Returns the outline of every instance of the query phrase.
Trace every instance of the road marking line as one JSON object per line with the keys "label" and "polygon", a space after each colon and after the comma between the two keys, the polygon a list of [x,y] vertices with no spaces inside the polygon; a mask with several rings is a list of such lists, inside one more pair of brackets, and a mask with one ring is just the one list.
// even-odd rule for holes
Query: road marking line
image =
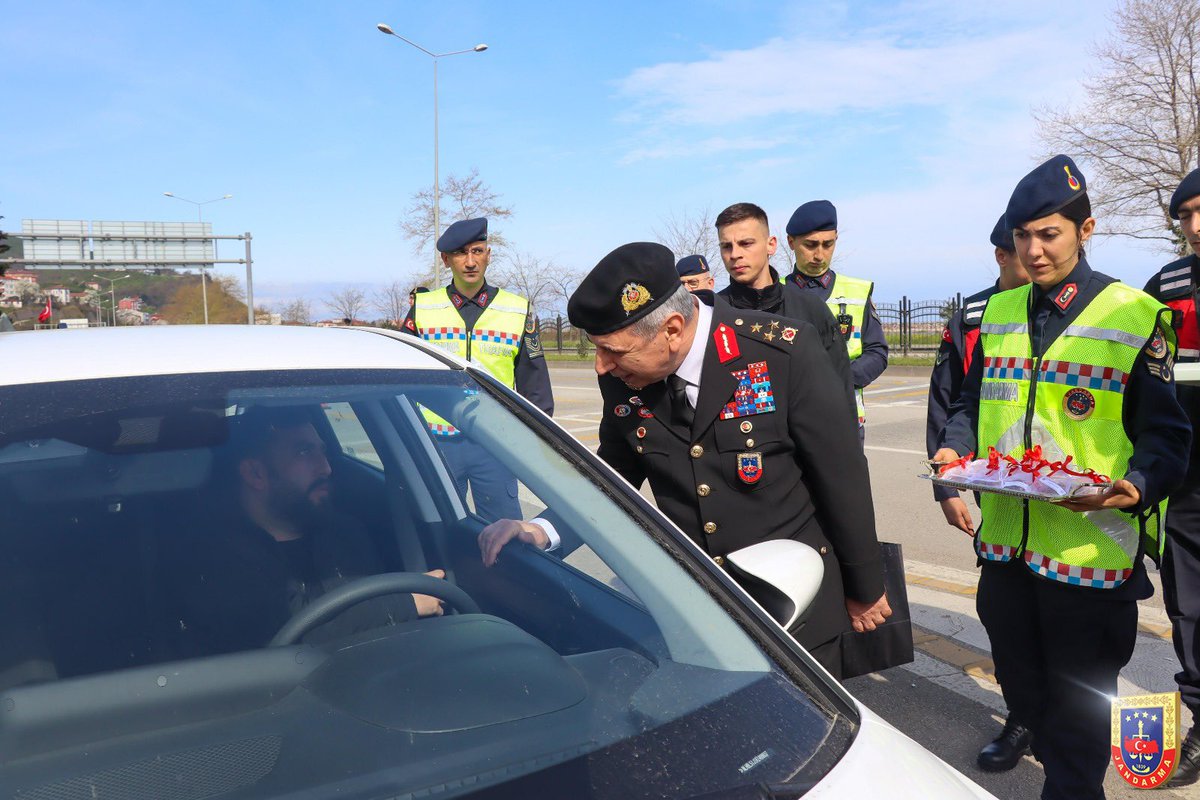
{"label": "road marking line", "polygon": [[921,383],[888,388],[884,389],[870,389],[865,391],[865,395],[868,397],[875,395],[920,389],[928,390],[928,383]]}
{"label": "road marking line", "polygon": [[910,450],[911,449],[892,448],[883,446],[865,445],[864,450],[872,450],[886,452],[905,454],[918,455],[926,458],[928,454],[924,451]]}
{"label": "road marking line", "polygon": [[975,650],[956,643],[952,640],[914,624],[913,633],[914,647],[929,656],[947,664],[958,668],[971,677],[996,684],[994,661]]}

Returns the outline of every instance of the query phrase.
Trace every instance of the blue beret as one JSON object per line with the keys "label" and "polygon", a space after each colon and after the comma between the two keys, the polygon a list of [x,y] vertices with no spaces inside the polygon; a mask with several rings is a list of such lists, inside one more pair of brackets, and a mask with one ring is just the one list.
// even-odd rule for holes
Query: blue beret
{"label": "blue beret", "polygon": [[1086,193],[1086,179],[1070,157],[1061,154],[1053,157],[1034,169],[1019,182],[1009,201],[1005,216],[1010,227],[1015,228],[1023,225],[1030,221],[1054,214]]}
{"label": "blue beret", "polygon": [[451,224],[437,240],[436,247],[439,252],[450,253],[460,250],[472,243],[487,240],[487,217],[463,220]]}
{"label": "blue beret", "polygon": [[702,255],[689,255],[679,260],[676,265],[677,273],[680,278],[687,276],[699,274],[704,274],[709,272],[709,268],[705,259]]}
{"label": "blue beret", "polygon": [[797,236],[817,231],[837,230],[837,215],[835,206],[829,201],[825,200],[809,201],[797,208],[786,225],[786,233],[790,236]]}
{"label": "blue beret", "polygon": [[593,335],[607,334],[628,326],[655,309],[674,293],[683,290],[674,265],[674,256],[668,248],[660,244],[640,242],[622,245],[601,259],[582,281],[568,300],[567,311],[571,325]]}
{"label": "blue beret", "polygon": [[1179,219],[1179,207],[1188,200],[1200,194],[1200,169],[1194,169],[1181,182],[1173,194],[1169,206],[1169,216],[1173,219]]}
{"label": "blue beret", "polygon": [[1002,214],[996,223],[990,235],[990,241],[993,246],[1005,250],[1010,253],[1015,253],[1012,230],[1007,224],[1006,219],[1006,215]]}

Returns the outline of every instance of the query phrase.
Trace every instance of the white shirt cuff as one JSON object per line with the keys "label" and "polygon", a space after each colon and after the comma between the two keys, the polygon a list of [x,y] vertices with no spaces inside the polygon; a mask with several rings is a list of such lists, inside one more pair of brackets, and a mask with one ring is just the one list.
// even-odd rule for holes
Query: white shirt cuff
{"label": "white shirt cuff", "polygon": [[554,526],[551,522],[539,517],[530,520],[530,524],[538,525],[548,537],[550,544],[544,549],[548,552],[557,549],[561,544],[561,539]]}

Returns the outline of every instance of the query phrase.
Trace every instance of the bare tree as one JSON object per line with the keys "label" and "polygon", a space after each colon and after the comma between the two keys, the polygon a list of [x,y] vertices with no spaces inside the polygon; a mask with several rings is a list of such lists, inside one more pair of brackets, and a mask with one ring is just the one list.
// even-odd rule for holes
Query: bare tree
{"label": "bare tree", "polygon": [[[476,167],[465,176],[448,175],[442,183],[440,197],[442,226],[457,220],[486,216],[489,220],[489,245],[495,250],[501,250],[509,244],[495,223],[512,215],[511,207],[502,205],[499,196],[480,177]],[[434,229],[434,208],[433,187],[428,187],[414,193],[411,204],[399,224],[402,234],[413,243],[413,254],[430,256],[436,237]]]}
{"label": "bare tree", "polygon": [[532,308],[539,314],[547,314],[555,310],[560,293],[558,289],[558,277],[564,270],[551,260],[538,257],[528,253],[513,252],[511,256],[493,264],[488,270],[488,279],[489,283],[527,298]]}
{"label": "bare tree", "polygon": [[339,291],[333,292],[324,304],[337,316],[343,319],[349,319],[352,323],[359,318],[366,306],[366,297],[363,291],[354,287],[347,287]]}
{"label": "bare tree", "polygon": [[296,298],[283,305],[280,311],[280,314],[284,323],[303,325],[311,324],[313,315],[310,301],[302,298]]}
{"label": "bare tree", "polygon": [[708,263],[719,290],[728,282],[728,276],[723,267],[715,224],[716,214],[707,206],[698,211],[691,212],[686,209],[679,213],[671,212],[660,220],[659,226],[654,229],[654,235],[659,242],[672,250],[677,260],[689,255],[703,255]]}
{"label": "bare tree", "polygon": [[1035,112],[1043,141],[1054,150],[1078,156],[1093,179],[1088,192],[1107,233],[1161,242],[1183,255],[1187,248],[1178,227],[1168,216],[1169,198],[1181,179],[1199,164],[1200,147],[1200,4],[1193,0],[1126,0],[1114,13],[1115,37],[1093,51],[1101,69],[1084,83],[1088,98],[1079,109],[1044,108]]}
{"label": "bare tree", "polygon": [[386,285],[375,291],[372,298],[372,306],[383,316],[384,320],[398,327],[406,315],[408,308],[409,289],[407,284],[403,284],[399,281],[394,281],[390,284]]}

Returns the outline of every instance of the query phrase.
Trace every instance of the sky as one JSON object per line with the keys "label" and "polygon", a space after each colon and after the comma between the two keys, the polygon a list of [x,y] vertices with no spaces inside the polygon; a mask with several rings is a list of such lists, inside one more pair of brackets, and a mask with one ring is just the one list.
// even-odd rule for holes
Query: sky
{"label": "sky", "polygon": [[[415,193],[433,181],[433,69],[430,57],[375,28],[380,21],[432,52],[449,52],[488,43],[487,51],[442,58],[439,71],[440,175],[476,170],[514,213],[501,227],[515,250],[567,268],[587,269],[620,243],[657,239],[666,218],[715,213],[735,201],[757,202],[779,230],[799,203],[825,197],[839,208],[839,269],[876,281],[876,300],[931,299],[979,291],[997,274],[987,238],[1017,181],[1049,153],[1038,137],[1032,110],[1080,103],[1094,44],[1107,39],[1113,0],[1047,3],[1037,0],[984,4],[945,0],[846,3],[727,0],[582,3],[464,0],[434,2],[209,0],[205,3],[0,0],[0,81],[7,111],[0,138],[0,225],[16,230],[23,219],[192,221],[196,207],[162,196],[165,190],[196,201],[234,195],[202,209],[218,234],[252,233],[256,302],[275,307],[304,296],[325,316],[321,298],[348,284],[370,289],[412,276],[428,259],[415,253],[398,226]],[[1093,267],[1140,287],[1171,256],[1144,244],[1100,236],[1089,251]]]}

